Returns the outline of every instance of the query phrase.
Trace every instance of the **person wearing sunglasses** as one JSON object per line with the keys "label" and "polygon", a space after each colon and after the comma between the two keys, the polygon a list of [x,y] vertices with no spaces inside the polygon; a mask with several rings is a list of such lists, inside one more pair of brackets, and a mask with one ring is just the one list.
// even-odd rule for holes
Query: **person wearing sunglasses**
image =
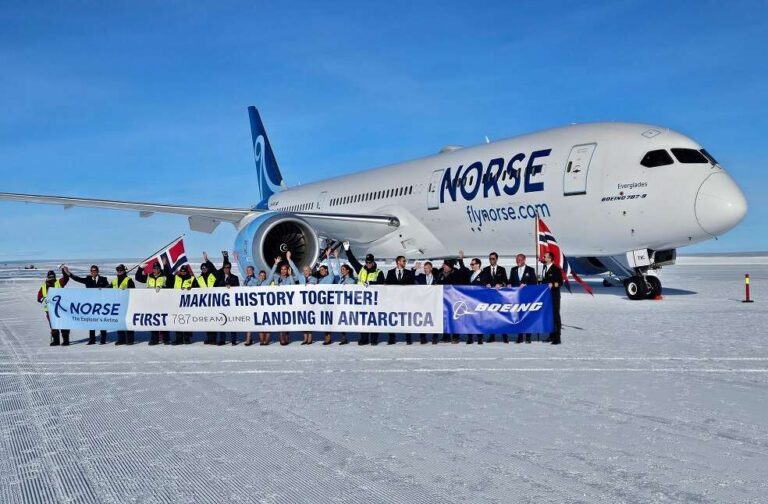
{"label": "person wearing sunglasses", "polygon": [[[73,281],[84,284],[86,288],[109,288],[110,286],[107,277],[99,275],[99,267],[96,265],[91,265],[89,275],[84,277],[80,277],[72,273],[66,265],[61,268]],[[89,330],[89,339],[87,345],[94,345],[96,342],[96,330]],[[106,344],[107,340],[107,330],[100,330],[100,344]]]}

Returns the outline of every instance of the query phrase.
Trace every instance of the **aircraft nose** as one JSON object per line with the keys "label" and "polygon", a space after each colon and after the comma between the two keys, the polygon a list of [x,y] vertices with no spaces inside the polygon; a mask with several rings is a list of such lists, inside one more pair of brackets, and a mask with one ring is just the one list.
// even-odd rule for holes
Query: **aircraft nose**
{"label": "aircraft nose", "polygon": [[712,174],[704,180],[698,191],[695,203],[695,214],[700,227],[706,232],[712,235],[719,235],[735,227],[744,217],[747,211],[747,202],[742,192],[728,174],[720,172]]}

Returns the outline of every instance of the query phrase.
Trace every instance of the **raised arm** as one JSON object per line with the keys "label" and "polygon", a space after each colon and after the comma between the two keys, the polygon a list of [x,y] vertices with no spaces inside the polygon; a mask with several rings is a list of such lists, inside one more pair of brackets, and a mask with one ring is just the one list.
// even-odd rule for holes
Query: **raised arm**
{"label": "raised arm", "polygon": [[306,281],[303,275],[296,266],[290,258],[290,251],[287,254],[287,261],[291,269],[291,273],[295,283],[302,285],[306,285]]}
{"label": "raised arm", "polygon": [[148,275],[144,273],[144,267],[147,265],[141,264],[140,264],[137,269],[136,271],[135,278],[136,281],[142,283],[146,283],[147,279],[148,279]]}
{"label": "raised arm", "polygon": [[362,270],[363,266],[357,259],[350,248],[350,249],[346,250],[346,254],[350,264],[357,273],[358,273]]}
{"label": "raised arm", "polygon": [[279,256],[274,259],[274,263],[271,269],[267,278],[267,282],[269,283],[273,282],[277,283],[276,273],[281,257],[280,258]]}
{"label": "raised arm", "polygon": [[86,283],[86,278],[77,276],[72,273],[71,272],[68,267],[69,266],[62,266],[62,273],[66,276],[79,283],[84,284]]}

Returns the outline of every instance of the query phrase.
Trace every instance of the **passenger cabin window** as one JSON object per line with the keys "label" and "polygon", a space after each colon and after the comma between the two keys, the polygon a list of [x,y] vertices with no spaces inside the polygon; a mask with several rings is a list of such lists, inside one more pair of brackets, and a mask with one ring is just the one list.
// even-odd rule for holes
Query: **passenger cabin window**
{"label": "passenger cabin window", "polygon": [[672,148],[671,150],[676,159],[681,163],[687,164],[700,163],[709,163],[709,159],[700,152],[698,150],[685,148]]}
{"label": "passenger cabin window", "polygon": [[655,167],[673,164],[674,162],[672,158],[668,152],[663,149],[658,150],[650,151],[642,158],[641,165],[648,167]]}

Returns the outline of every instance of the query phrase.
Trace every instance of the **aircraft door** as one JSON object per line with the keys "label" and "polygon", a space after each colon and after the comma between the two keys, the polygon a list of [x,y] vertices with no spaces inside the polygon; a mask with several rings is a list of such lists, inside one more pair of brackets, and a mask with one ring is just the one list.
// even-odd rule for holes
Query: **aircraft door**
{"label": "aircraft door", "polygon": [[318,198],[317,205],[317,209],[320,210],[324,210],[326,206],[327,198],[327,191],[322,191],[324,192],[321,192]]}
{"label": "aircraft door", "polygon": [[433,171],[427,192],[428,204],[427,208],[430,210],[439,209],[440,186],[443,176],[444,169],[440,169]]}
{"label": "aircraft door", "polygon": [[564,175],[564,196],[579,195],[586,194],[587,188],[587,178],[591,160],[596,147],[595,143],[573,146],[565,166]]}

